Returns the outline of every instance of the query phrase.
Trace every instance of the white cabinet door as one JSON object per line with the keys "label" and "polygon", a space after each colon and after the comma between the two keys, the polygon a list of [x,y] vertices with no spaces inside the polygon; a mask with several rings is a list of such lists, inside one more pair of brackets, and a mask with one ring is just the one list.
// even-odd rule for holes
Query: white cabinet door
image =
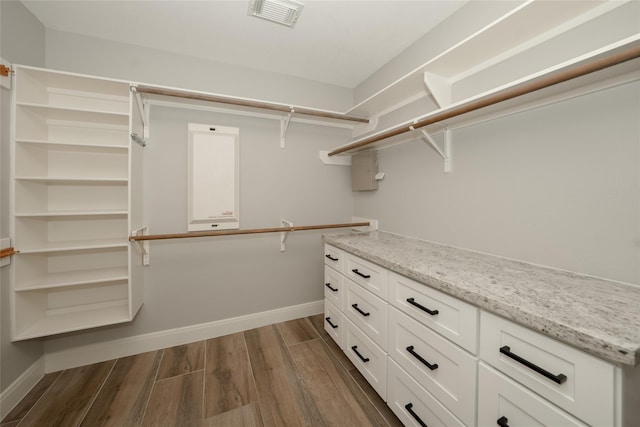
{"label": "white cabinet door", "polygon": [[540,397],[481,362],[479,368],[478,426],[489,426],[514,427],[521,426],[540,427],[547,426],[551,427],[578,426],[584,427],[586,425],[579,421]]}
{"label": "white cabinet door", "polygon": [[614,366],[602,360],[541,334],[489,313],[482,312],[481,319],[480,358],[512,378],[568,412],[594,426],[615,425],[615,391],[616,383]]}

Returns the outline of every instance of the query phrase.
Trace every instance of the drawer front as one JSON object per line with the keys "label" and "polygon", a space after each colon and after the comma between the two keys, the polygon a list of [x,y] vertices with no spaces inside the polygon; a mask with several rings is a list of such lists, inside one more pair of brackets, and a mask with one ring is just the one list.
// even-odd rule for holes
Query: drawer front
{"label": "drawer front", "polygon": [[343,272],[346,277],[359,284],[372,293],[384,300],[387,301],[388,285],[388,271],[382,267],[353,255],[347,253]]}
{"label": "drawer front", "polygon": [[346,286],[346,297],[343,311],[345,315],[382,349],[386,349],[387,345],[387,318],[388,304],[376,296],[370,293],[357,284],[345,278],[344,282]]}
{"label": "drawer front", "polygon": [[346,327],[345,334],[343,338],[344,345],[343,350],[347,356],[379,395],[386,401],[387,358],[387,354],[345,317],[344,322]]}
{"label": "drawer front", "polygon": [[591,425],[613,425],[615,414],[614,400],[615,378],[615,367],[610,364],[546,336],[489,313],[482,312],[481,319],[480,356],[485,361],[510,377],[549,400],[556,405]]}
{"label": "drawer front", "polygon": [[341,272],[343,268],[344,262],[344,257],[345,253],[341,250],[329,245],[325,245],[324,250],[324,263],[329,266],[335,269],[336,271]]}
{"label": "drawer front", "polygon": [[343,276],[338,272],[327,266],[324,267],[324,294],[325,298],[332,302],[335,306],[342,310],[343,308],[343,300],[345,292],[343,288]]}
{"label": "drawer front", "polygon": [[428,391],[455,415],[467,425],[475,425],[476,397],[477,359],[425,326],[391,306],[389,310],[389,356],[411,375],[416,381]]}
{"label": "drawer front", "polygon": [[343,315],[340,310],[336,307],[327,299],[324,300],[324,326],[325,330],[337,344],[342,349],[342,345],[344,330],[344,324]]}
{"label": "drawer front", "polygon": [[514,426],[552,426],[556,427],[567,426],[586,426],[584,424],[517,383],[480,362],[479,371],[478,426],[485,426],[505,425]]}
{"label": "drawer front", "polygon": [[479,310],[473,306],[429,287],[393,272],[389,272],[389,302],[399,309],[472,353],[477,355],[479,316]]}
{"label": "drawer front", "polygon": [[405,426],[441,426],[462,427],[465,425],[459,420],[428,392],[423,388],[408,374],[391,359],[388,359],[388,373],[387,404]]}

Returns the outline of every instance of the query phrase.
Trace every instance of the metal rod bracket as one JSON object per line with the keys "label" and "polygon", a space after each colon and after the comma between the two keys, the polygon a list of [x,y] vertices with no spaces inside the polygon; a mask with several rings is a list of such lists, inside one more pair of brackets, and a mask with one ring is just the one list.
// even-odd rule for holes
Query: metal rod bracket
{"label": "metal rod bracket", "polygon": [[135,133],[131,133],[131,139],[138,144],[143,147],[146,147],[147,143],[145,139],[141,138],[140,136]]}

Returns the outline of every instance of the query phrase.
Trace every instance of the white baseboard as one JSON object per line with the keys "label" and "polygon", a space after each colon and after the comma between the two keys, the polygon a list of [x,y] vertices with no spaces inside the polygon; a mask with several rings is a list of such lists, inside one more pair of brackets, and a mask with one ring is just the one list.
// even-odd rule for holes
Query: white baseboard
{"label": "white baseboard", "polygon": [[43,355],[35,362],[0,394],[0,420],[4,419],[10,412],[42,378],[45,374],[45,358]]}
{"label": "white baseboard", "polygon": [[218,337],[267,325],[322,313],[324,309],[324,302],[321,300],[313,302],[227,319],[201,324],[97,343],[54,352],[45,352],[45,371],[48,373],[113,359],[188,343]]}

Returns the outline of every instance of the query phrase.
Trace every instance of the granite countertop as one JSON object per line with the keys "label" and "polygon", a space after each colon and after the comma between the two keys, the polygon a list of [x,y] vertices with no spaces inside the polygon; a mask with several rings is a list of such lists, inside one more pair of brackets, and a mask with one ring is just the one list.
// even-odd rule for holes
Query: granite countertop
{"label": "granite countertop", "polygon": [[324,242],[339,248],[484,309],[497,314],[618,365],[635,366],[640,362],[640,286],[611,281],[475,252],[382,232],[323,235]]}

